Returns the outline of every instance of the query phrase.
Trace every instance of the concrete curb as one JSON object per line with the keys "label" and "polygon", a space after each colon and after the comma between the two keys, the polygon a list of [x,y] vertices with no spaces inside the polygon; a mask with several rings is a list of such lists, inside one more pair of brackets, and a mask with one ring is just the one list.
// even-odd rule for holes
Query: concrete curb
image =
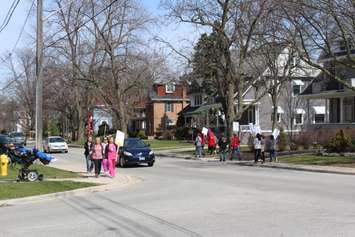
{"label": "concrete curb", "polygon": [[[121,188],[143,181],[143,179],[136,177],[126,175],[123,177],[127,180],[124,182],[110,183],[102,184],[93,182],[90,182],[98,185],[98,186],[77,189],[68,191],[39,195],[12,199],[0,200],[0,208],[3,207],[24,204],[31,203],[40,201],[44,201],[51,200],[59,198],[68,197],[85,194],[86,193],[93,193],[101,191],[108,191],[114,188]],[[77,182],[86,182],[91,183],[88,181],[76,181]],[[69,181],[74,181],[71,179],[65,179]]]}
{"label": "concrete curb", "polygon": [[[267,168],[282,169],[300,171],[312,172],[321,173],[338,174],[345,175],[355,175],[355,168],[338,167],[326,166],[314,166],[308,165],[310,166],[298,165],[292,165],[281,163],[273,163],[255,164],[249,161],[227,161],[228,164],[232,164],[241,166],[256,167]],[[178,155],[174,153],[160,153],[162,154],[157,154],[157,156],[169,158],[173,159],[177,159],[196,160],[210,162],[216,162],[220,160],[218,156],[214,157],[202,158],[195,158],[190,155]]]}
{"label": "concrete curb", "polygon": [[280,164],[276,165],[268,164],[257,164],[241,162],[240,163],[234,162],[233,163],[233,164],[241,166],[255,167],[268,168],[282,169],[300,171],[312,172],[321,173],[337,174],[346,175],[355,175],[355,169],[348,168],[332,167],[327,166],[327,167],[302,166],[300,165],[288,165]]}

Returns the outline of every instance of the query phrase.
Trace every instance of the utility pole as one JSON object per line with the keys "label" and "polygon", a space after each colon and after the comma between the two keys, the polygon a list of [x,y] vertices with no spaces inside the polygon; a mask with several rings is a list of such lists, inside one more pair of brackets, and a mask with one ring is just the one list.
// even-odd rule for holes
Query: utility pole
{"label": "utility pole", "polygon": [[43,0],[37,0],[37,27],[36,58],[36,101],[35,110],[36,140],[36,148],[42,151],[42,146],[43,124],[43,81],[43,37]]}

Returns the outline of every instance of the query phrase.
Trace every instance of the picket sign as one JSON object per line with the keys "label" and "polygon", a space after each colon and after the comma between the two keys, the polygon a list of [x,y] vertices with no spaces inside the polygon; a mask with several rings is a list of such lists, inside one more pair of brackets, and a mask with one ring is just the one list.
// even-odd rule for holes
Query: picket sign
{"label": "picket sign", "polygon": [[125,135],[126,134],[119,130],[116,131],[115,143],[117,146],[122,147],[123,147],[124,143]]}
{"label": "picket sign", "polygon": [[207,136],[208,132],[208,129],[204,127],[202,129],[202,134],[206,136]]}
{"label": "picket sign", "polygon": [[280,133],[280,130],[276,128],[275,128],[272,134],[273,135],[275,140],[276,140]]}
{"label": "picket sign", "polygon": [[239,132],[239,122],[233,122],[233,132]]}

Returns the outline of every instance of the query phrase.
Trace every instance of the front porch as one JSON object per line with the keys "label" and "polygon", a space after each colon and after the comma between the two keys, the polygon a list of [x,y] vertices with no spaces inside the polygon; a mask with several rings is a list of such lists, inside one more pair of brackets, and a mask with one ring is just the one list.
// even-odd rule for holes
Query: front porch
{"label": "front porch", "polygon": [[[210,128],[217,134],[225,132],[226,128],[226,121],[225,116],[222,110],[222,106],[219,104],[210,104],[208,105],[203,105],[199,107],[191,107],[186,109],[181,115],[183,118],[184,123],[183,126],[188,127],[202,129],[203,127]],[[244,133],[249,132],[249,125],[250,123],[258,125],[259,123],[259,110],[257,104],[249,107],[243,114],[240,120],[238,121],[240,125],[240,131]]]}
{"label": "front porch", "polygon": [[316,121],[313,117],[313,120],[308,122],[308,127],[312,129],[318,128],[329,129],[338,129],[355,128],[355,95],[348,96],[350,95],[341,95],[339,92],[330,96],[325,96],[320,99],[324,99],[325,103],[324,118],[323,122],[321,121]]}

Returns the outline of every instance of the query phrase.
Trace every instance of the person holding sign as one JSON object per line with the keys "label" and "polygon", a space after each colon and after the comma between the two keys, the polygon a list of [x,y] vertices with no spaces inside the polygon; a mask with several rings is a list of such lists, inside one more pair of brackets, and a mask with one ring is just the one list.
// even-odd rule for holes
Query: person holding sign
{"label": "person holding sign", "polygon": [[114,138],[112,137],[113,136],[109,137],[109,142],[106,147],[106,151],[108,162],[109,172],[109,176],[112,178],[116,176],[116,164],[118,151],[118,147],[117,146],[114,142]]}
{"label": "person holding sign", "polygon": [[241,160],[240,147],[240,140],[236,133],[234,133],[231,139],[230,145],[231,153],[230,159],[233,160],[235,155],[237,155],[239,161]]}
{"label": "person holding sign", "polygon": [[275,140],[274,135],[270,135],[269,146],[268,145],[270,157],[270,162],[274,161],[272,160],[277,161],[276,152],[276,138]]}

